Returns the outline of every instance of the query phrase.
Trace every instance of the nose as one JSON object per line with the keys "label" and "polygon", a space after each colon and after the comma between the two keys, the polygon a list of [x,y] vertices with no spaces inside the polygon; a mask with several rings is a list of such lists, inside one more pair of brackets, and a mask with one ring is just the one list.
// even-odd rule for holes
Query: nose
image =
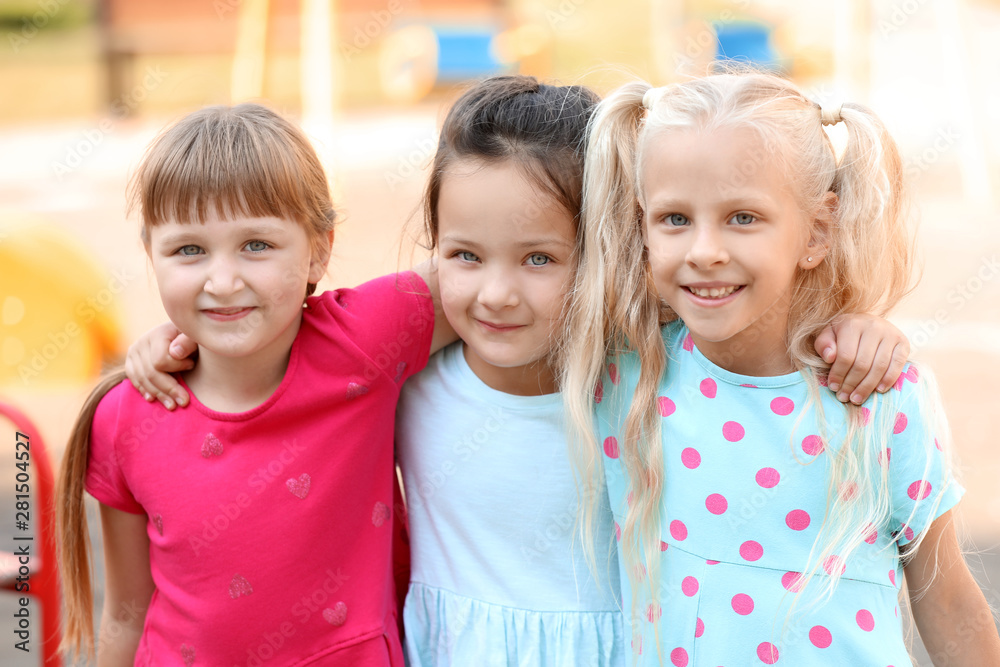
{"label": "nose", "polygon": [[497,310],[517,306],[519,302],[515,281],[504,271],[498,270],[486,271],[479,289],[477,300],[481,305],[492,310]]}
{"label": "nose", "polygon": [[241,276],[235,259],[222,256],[217,256],[210,262],[204,286],[204,292],[219,297],[229,296],[245,288],[245,284]]}
{"label": "nose", "polygon": [[686,260],[688,264],[697,268],[708,268],[717,264],[726,264],[730,259],[722,238],[722,231],[712,225],[702,225],[695,227],[691,236],[690,245],[687,252]]}

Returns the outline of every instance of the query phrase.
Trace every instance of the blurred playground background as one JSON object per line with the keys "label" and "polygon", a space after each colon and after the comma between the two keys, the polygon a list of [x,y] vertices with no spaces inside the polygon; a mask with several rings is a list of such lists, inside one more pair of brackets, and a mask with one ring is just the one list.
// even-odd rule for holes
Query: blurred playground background
{"label": "blurred playground background", "polygon": [[[420,221],[415,213],[443,111],[468,79],[497,72],[520,72],[563,83],[585,83],[603,93],[635,74],[659,85],[708,70],[721,57],[743,58],[785,72],[822,102],[859,101],[876,109],[900,143],[912,192],[922,263],[922,282],[891,318],[910,335],[915,357],[934,367],[941,384],[968,493],[962,507],[971,566],[994,608],[1000,607],[1000,314],[1000,87],[995,84],[1000,65],[1000,0],[843,0],[839,2],[764,0],[174,0],[1,0],[0,22],[0,401],[19,409],[37,425],[32,452],[43,439],[55,464],[80,404],[102,369],[119,362],[128,342],[165,319],[137,232],[137,223],[124,215],[125,184],[145,145],[165,124],[202,105],[259,99],[301,121],[327,166],[342,219],[325,288],[350,286],[423,257],[414,242]],[[54,629],[40,623],[46,594],[59,601],[52,584],[33,573],[31,654],[11,648],[16,594],[0,592],[0,664],[42,665],[41,639]],[[14,429],[4,424],[0,484],[0,553],[14,551],[14,506]],[[36,495],[32,518],[39,548],[42,501]],[[918,649],[917,664],[932,664]]]}

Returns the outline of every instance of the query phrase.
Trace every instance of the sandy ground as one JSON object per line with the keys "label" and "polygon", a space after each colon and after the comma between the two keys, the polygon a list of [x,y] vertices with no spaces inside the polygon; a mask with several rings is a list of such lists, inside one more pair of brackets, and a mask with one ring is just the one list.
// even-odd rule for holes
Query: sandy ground
{"label": "sandy ground", "polygon": [[[1000,464],[998,390],[996,380],[1000,371],[1000,236],[997,209],[965,202],[954,163],[943,158],[917,175],[915,191],[923,220],[918,239],[925,259],[922,283],[893,317],[914,341],[915,355],[935,368],[953,428],[967,495],[961,509],[969,537],[970,563],[990,602],[1000,607]],[[117,271],[133,277],[117,297],[124,316],[124,335],[129,341],[164,318],[133,222],[125,220],[123,194],[128,171],[164,119],[116,123],[74,170],[58,176],[53,167],[100,125],[98,120],[0,131],[0,155],[17,157],[0,163],[0,223],[11,217],[51,221],[99,260],[110,274]],[[317,133],[319,147],[334,176],[336,199],[343,214],[329,276],[321,288],[352,284],[411,264],[410,237],[420,224],[414,214],[440,116],[435,106],[403,113],[379,110],[343,117],[331,134]],[[36,420],[56,460],[88,386],[0,386],[0,395],[22,407]],[[9,638],[0,642],[0,663],[12,665],[38,664],[11,649]],[[13,533],[13,516],[0,514],[0,541]],[[13,483],[6,470],[0,470],[0,494],[9,495]],[[1,595],[0,618],[7,619],[14,603],[10,595]],[[967,298],[954,296],[964,288]]]}

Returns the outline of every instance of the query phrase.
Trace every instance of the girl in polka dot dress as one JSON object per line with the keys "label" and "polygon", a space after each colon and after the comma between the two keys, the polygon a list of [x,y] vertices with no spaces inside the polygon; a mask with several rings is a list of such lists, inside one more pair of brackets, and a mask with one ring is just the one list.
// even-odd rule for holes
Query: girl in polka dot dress
{"label": "girl in polka dot dress", "polygon": [[[610,667],[623,664],[628,647],[618,603],[611,514],[604,504],[602,524],[585,541],[599,543],[601,551],[592,577],[573,527],[579,500],[567,451],[562,406],[552,354],[561,329],[565,294],[574,273],[583,168],[583,137],[598,97],[584,87],[544,85],[526,76],[500,76],[477,82],[453,105],[444,124],[426,193],[427,234],[436,255],[444,313],[463,340],[442,350],[403,388],[397,419],[397,454],[406,486],[413,570],[404,610],[406,655],[410,666],[516,665]],[[845,384],[867,393],[880,379],[892,383],[902,367],[893,351],[907,342],[886,321],[865,315],[848,317],[836,331]],[[171,388],[164,378],[140,373],[135,380],[143,386]],[[139,367],[160,366],[163,358],[139,354]],[[833,344],[833,329],[816,348],[822,351]]]}
{"label": "girl in polka dot dress", "polygon": [[393,421],[401,384],[426,364],[434,335],[448,336],[448,326],[437,327],[429,288],[415,272],[384,277],[361,286],[310,296],[327,268],[335,216],[324,171],[307,138],[291,123],[260,105],[209,108],[187,116],[162,134],[147,152],[133,180],[132,203],[141,212],[142,236],[166,311],[175,327],[197,342],[198,364],[178,377],[191,395],[189,408],[175,413],[147,400],[120,372],[103,381],[86,403],[64,458],[58,505],[67,614],[66,641],[69,649],[94,649],[84,489],[100,501],[106,583],[97,652],[99,665],[403,665],[392,563],[394,490]]}
{"label": "girl in polka dot dress", "polygon": [[[905,576],[914,618],[928,652],[952,665],[1000,665],[1000,642],[987,604],[961,557],[950,514],[962,493],[948,466],[948,431],[928,374],[910,364],[889,392],[844,405],[823,390],[829,366],[814,353],[812,339],[828,321],[847,311],[885,312],[909,287],[910,247],[904,224],[900,157],[879,119],[859,104],[823,110],[787,81],[766,74],[717,74],[660,89],[634,82],[611,94],[595,113],[587,156],[581,266],[568,326],[577,334],[567,349],[566,398],[582,445],[578,459],[589,488],[607,481],[619,550],[624,609],[631,622],[631,663],[739,667],[751,665],[910,665],[896,598]],[[838,160],[822,126],[842,121],[847,131],[847,148]],[[591,432],[595,384],[599,437]]]}

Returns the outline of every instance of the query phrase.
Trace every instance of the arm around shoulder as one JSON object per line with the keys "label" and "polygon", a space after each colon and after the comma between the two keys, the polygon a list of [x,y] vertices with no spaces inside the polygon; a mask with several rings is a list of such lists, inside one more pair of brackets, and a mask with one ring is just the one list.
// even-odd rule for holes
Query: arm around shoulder
{"label": "arm around shoulder", "polygon": [[132,514],[101,504],[101,513],[106,579],[106,588],[99,633],[97,657],[98,667],[121,667],[133,665],[137,648],[142,635],[146,614],[154,588],[150,566],[147,527],[148,517],[144,514]]}
{"label": "arm around shoulder", "polygon": [[951,510],[933,521],[919,547],[906,561],[904,568],[913,616],[927,651],[935,665],[979,667],[1000,665],[1000,640],[994,618],[985,597],[973,578],[965,562],[957,539]]}
{"label": "arm around shoulder", "polygon": [[442,299],[435,260],[429,259],[416,266],[412,269],[426,284],[430,292],[434,308],[434,326],[430,352],[432,354],[453,342],[458,341],[458,336],[446,318],[443,310]]}

